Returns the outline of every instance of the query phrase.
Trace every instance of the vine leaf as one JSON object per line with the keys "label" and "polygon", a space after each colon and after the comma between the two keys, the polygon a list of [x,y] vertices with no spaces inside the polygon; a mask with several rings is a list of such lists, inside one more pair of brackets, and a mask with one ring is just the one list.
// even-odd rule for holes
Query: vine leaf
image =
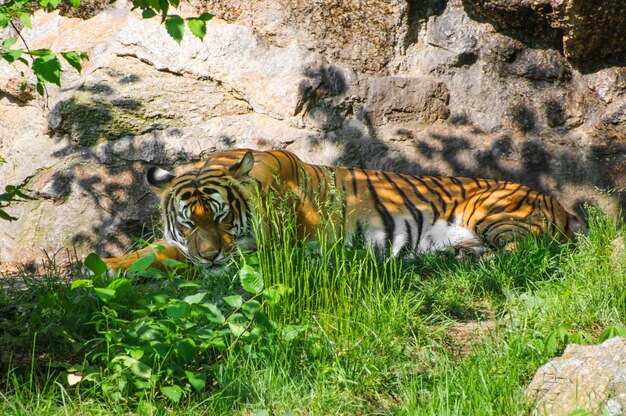
{"label": "vine leaf", "polygon": [[197,37],[202,40],[206,35],[206,22],[198,18],[190,18],[192,19],[188,19],[187,23],[191,33]]}
{"label": "vine leaf", "polygon": [[40,56],[33,61],[32,66],[33,71],[40,82],[49,82],[60,86],[62,68],[59,59],[53,54]]}
{"label": "vine leaf", "polygon": [[168,33],[179,45],[182,40],[184,32],[184,20],[180,16],[176,15],[172,15],[166,19],[165,22],[166,29]]}
{"label": "vine leaf", "polygon": [[75,69],[79,72],[83,71],[81,63],[83,60],[88,60],[88,56],[83,52],[71,51],[69,52],[62,52],[61,54],[66,61]]}

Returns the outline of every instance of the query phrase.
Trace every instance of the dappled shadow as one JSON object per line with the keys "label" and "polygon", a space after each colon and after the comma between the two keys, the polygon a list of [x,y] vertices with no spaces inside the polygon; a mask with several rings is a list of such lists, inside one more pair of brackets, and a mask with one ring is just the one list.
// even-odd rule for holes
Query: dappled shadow
{"label": "dappled shadow", "polygon": [[[618,15],[624,16],[623,8],[618,1],[608,4],[581,1],[572,6],[572,10],[565,12],[555,11],[549,2],[485,2],[481,0],[462,0],[463,6],[468,16],[477,22],[490,24],[499,32],[518,41],[531,48],[554,49],[564,56],[568,55],[568,62],[582,74],[593,73],[606,68],[626,66],[626,55],[619,43],[623,43],[622,28],[616,23],[620,21]],[[565,54],[564,39],[568,38],[571,43],[574,32],[579,44],[568,48],[569,54]],[[568,13],[572,16],[569,21],[553,22],[560,13]],[[562,27],[574,26],[566,37]]]}
{"label": "dappled shadow", "polygon": [[[166,127],[158,118],[147,115],[140,101],[122,94],[115,90],[115,82],[86,83],[68,98],[57,103],[50,111],[49,126],[51,139],[63,144],[51,155],[62,160],[58,171],[51,173],[40,185],[39,198],[54,204],[65,204],[68,209],[58,209],[59,213],[73,210],[82,220],[71,219],[78,228],[72,236],[63,236],[64,241],[78,247],[88,247],[103,255],[117,254],[129,250],[135,237],[150,237],[153,233],[152,225],[158,221],[158,199],[144,180],[149,161],[172,167],[182,160],[191,161],[192,154],[168,154],[166,147],[159,137],[180,136],[180,130]],[[113,75],[120,85],[139,82],[139,75],[118,73]],[[90,225],[84,226],[85,221],[91,221]]]}
{"label": "dappled shadow", "polygon": [[[453,114],[444,122],[423,131],[418,128],[399,127],[382,137],[377,132],[391,130],[386,126],[374,126],[365,105],[353,104],[353,108],[337,108],[332,101],[347,91],[334,89],[335,96],[310,94],[316,111],[329,111],[325,119],[334,121],[321,127],[321,137],[311,136],[309,140],[313,148],[323,140],[336,144],[340,152],[332,162],[337,165],[388,170],[418,175],[448,175],[498,179],[518,182],[545,193],[570,198],[565,201],[569,208],[582,212],[581,205],[592,200],[593,196],[568,195],[570,187],[584,187],[590,193],[596,188],[607,190],[624,186],[620,174],[626,164],[626,142],[615,140],[585,148],[574,143],[564,130],[556,128],[547,131],[537,121],[538,115],[534,109],[521,105],[514,108],[510,115],[511,128],[495,132],[485,132],[473,126],[467,114]],[[561,103],[552,100],[543,106],[548,124],[562,126],[565,111]],[[626,193],[622,192],[618,205],[626,213]],[[310,71],[309,76],[323,77]],[[348,83],[334,81],[339,85]],[[334,77],[342,75],[338,71]]]}

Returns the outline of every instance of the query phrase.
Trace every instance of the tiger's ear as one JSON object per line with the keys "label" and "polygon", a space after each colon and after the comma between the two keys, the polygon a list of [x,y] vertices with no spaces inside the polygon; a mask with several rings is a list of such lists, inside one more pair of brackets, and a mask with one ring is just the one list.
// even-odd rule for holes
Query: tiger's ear
{"label": "tiger's ear", "polygon": [[168,186],[175,177],[175,175],[163,169],[156,167],[150,167],[147,173],[147,180],[151,187],[157,194],[161,194]]}
{"label": "tiger's ear", "polygon": [[247,151],[245,155],[243,156],[241,160],[236,163],[229,168],[229,171],[232,176],[237,179],[248,174],[252,169],[254,165],[254,157],[252,151]]}

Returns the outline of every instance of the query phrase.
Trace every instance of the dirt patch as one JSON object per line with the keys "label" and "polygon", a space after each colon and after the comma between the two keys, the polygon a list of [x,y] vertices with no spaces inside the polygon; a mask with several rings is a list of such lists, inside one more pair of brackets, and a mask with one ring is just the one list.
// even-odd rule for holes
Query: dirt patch
{"label": "dirt patch", "polygon": [[459,359],[466,355],[474,344],[481,342],[486,338],[498,337],[498,326],[493,311],[489,311],[483,319],[471,320],[456,323],[450,326],[446,332],[447,338],[447,348],[451,356],[455,359]]}

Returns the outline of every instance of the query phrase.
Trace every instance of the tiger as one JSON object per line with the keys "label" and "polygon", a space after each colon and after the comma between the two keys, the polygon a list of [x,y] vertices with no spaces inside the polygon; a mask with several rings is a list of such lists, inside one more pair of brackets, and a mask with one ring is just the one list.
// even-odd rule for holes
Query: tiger
{"label": "tiger", "polygon": [[262,209],[259,197],[272,192],[282,195],[294,195],[298,239],[312,239],[329,218],[339,223],[340,236],[351,242],[359,234],[368,247],[397,257],[401,252],[428,253],[452,249],[465,250],[479,257],[491,248],[508,248],[521,237],[531,234],[548,234],[563,242],[571,239],[586,226],[583,221],[565,209],[556,199],[518,183],[501,180],[446,176],[421,176],[352,167],[326,166],[305,163],[293,153],[283,150],[230,149],[212,154],[179,176],[158,167],[151,167],[147,172],[147,182],[160,197],[164,239],[156,243],[159,249],[149,246],[125,256],[103,259],[110,269],[128,269],[140,258],[149,254],[156,256],[152,266],[163,269],[166,258],[186,263],[195,262],[212,267],[220,267],[227,263],[238,248],[251,245],[253,219]]}

